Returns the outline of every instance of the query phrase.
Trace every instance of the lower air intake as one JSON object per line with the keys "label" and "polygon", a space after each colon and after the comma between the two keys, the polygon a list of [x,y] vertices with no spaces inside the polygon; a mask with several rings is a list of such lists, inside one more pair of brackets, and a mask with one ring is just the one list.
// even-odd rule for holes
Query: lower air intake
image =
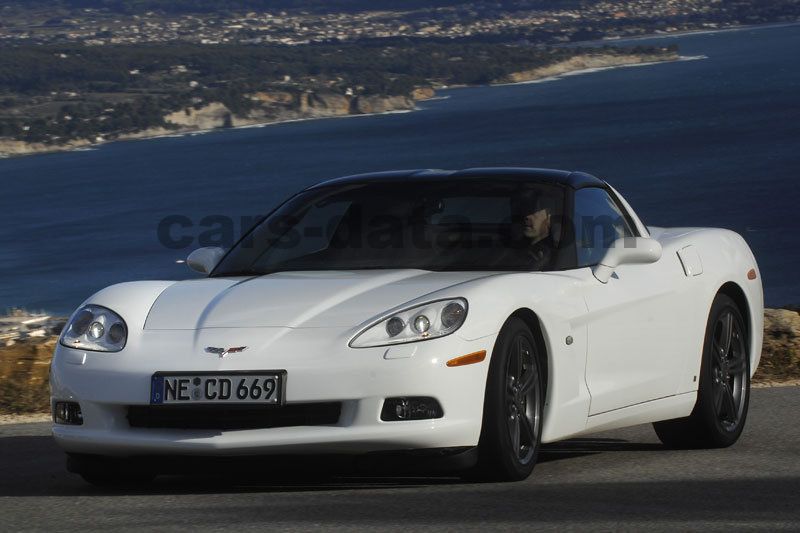
{"label": "lower air intake", "polygon": [[310,426],[333,425],[338,423],[342,405],[340,401],[323,403],[289,404],[282,406],[222,406],[214,405],[192,406],[128,406],[128,418],[130,427],[143,428],[229,430],[254,429],[300,426]]}

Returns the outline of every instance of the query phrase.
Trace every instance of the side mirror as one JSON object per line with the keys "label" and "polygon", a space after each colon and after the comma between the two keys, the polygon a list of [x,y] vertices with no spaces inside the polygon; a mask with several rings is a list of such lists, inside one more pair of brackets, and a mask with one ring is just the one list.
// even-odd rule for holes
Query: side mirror
{"label": "side mirror", "polygon": [[600,263],[593,267],[593,274],[601,283],[607,283],[618,266],[625,264],[648,264],[656,262],[662,257],[662,245],[656,240],[651,238],[637,237],[618,238],[607,251]]}
{"label": "side mirror", "polygon": [[224,255],[226,251],[222,248],[218,247],[203,247],[192,252],[188,257],[186,261],[187,265],[192,269],[203,274],[209,274],[216,266]]}

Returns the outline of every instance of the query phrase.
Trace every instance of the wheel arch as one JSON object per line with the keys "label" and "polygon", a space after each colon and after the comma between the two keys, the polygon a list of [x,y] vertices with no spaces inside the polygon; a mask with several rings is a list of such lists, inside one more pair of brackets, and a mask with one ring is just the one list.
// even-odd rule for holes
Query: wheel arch
{"label": "wheel arch", "polygon": [[510,314],[508,318],[519,318],[526,324],[531,331],[537,344],[538,353],[542,354],[541,362],[544,366],[544,370],[543,374],[545,378],[544,382],[545,392],[544,390],[545,404],[547,404],[549,384],[551,380],[550,371],[552,367],[550,359],[550,351],[546,342],[543,327],[537,314],[532,309],[525,307],[517,309]]}
{"label": "wheel arch", "polygon": [[750,303],[746,294],[742,287],[738,283],[731,281],[723,283],[713,297],[716,298],[718,294],[723,294],[731,298],[734,302],[742,315],[745,324],[749,354],[751,369],[751,374],[754,370],[757,362],[757,355],[754,343],[758,341],[753,334],[754,322]]}
{"label": "wheel arch", "polygon": [[750,338],[751,322],[751,316],[749,304],[746,296],[742,288],[736,282],[729,281],[722,285],[717,292],[717,294],[724,294],[731,298],[736,304],[743,316],[747,329],[748,339]]}

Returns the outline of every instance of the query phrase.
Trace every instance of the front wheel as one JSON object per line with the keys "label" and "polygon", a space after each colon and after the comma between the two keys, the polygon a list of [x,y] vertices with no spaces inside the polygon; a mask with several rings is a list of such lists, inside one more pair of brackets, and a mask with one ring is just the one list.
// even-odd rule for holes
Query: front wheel
{"label": "front wheel", "polygon": [[478,465],[473,473],[481,480],[515,481],[527,478],[534,468],[540,447],[544,399],[544,374],[541,355],[531,331],[522,320],[512,317],[503,326],[492,353],[485,395],[482,431],[480,439]]}
{"label": "front wheel", "polygon": [[750,370],[747,335],[741,312],[735,302],[728,295],[718,294],[713,303],[708,321],[702,358],[697,402],[690,417],[654,423],[654,428],[659,438],[665,445],[675,448],[715,448],[728,447],[737,441],[743,430],[748,410],[750,390]]}

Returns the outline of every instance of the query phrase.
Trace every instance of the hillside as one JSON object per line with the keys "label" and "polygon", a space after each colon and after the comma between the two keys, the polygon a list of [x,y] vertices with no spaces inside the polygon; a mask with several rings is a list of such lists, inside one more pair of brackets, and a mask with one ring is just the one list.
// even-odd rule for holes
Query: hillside
{"label": "hillside", "polygon": [[553,71],[565,72],[586,65],[613,65],[678,59],[677,47],[651,47],[545,48],[486,43],[428,43],[420,44],[319,45],[298,47],[233,45],[208,46],[187,44],[111,46],[55,45],[0,48],[0,155],[12,155],[69,148],[122,138],[311,118],[413,109],[416,100],[432,96],[432,87],[459,85],[481,85],[527,79]]}

